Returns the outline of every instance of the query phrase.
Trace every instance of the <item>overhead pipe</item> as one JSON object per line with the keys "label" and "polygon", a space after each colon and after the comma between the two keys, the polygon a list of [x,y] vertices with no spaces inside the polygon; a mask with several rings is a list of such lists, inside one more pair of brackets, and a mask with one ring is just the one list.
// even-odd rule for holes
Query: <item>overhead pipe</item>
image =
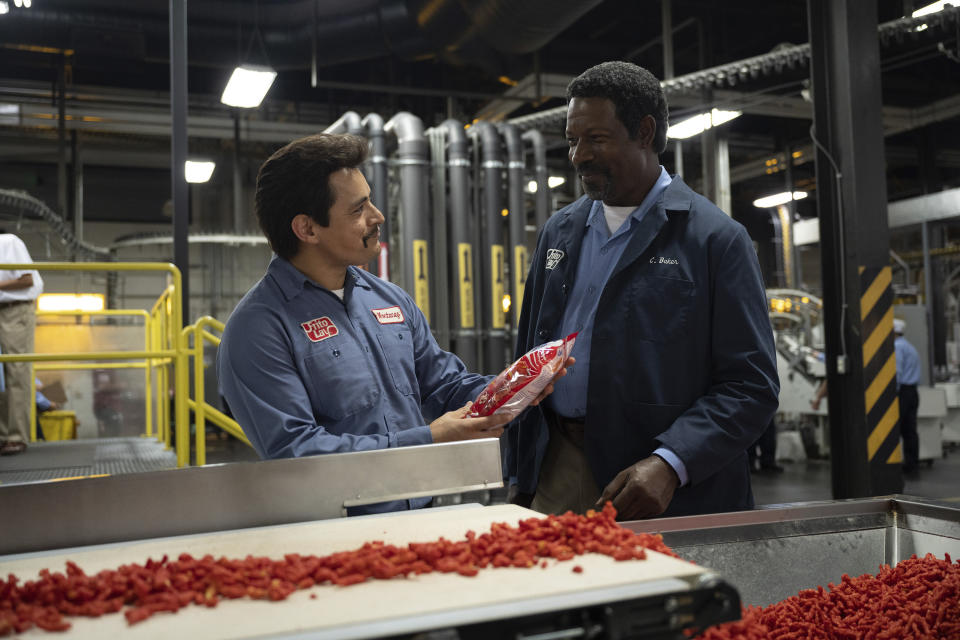
{"label": "overhead pipe", "polygon": [[441,125],[447,137],[446,161],[448,176],[450,210],[448,231],[452,256],[456,258],[456,267],[453,271],[457,281],[453,284],[452,313],[454,320],[451,324],[452,349],[462,359],[468,370],[478,371],[479,357],[477,350],[476,277],[474,266],[476,230],[470,207],[470,176],[471,166],[468,140],[462,123],[454,119],[447,119]]}
{"label": "overhead pipe", "polygon": [[381,250],[376,260],[376,265],[371,265],[370,269],[384,280],[390,281],[390,232],[392,226],[388,198],[388,173],[386,143],[383,118],[378,113],[369,113],[362,119],[361,124],[366,136],[370,141],[371,153],[368,159],[370,167],[370,177],[373,201],[383,214],[385,219],[381,226]]}
{"label": "overhead pipe", "polygon": [[502,174],[504,167],[500,136],[495,126],[487,121],[479,121],[471,126],[468,132],[481,153],[480,168],[483,178],[476,181],[477,187],[481,189],[479,210],[481,247],[480,255],[481,309],[482,370],[491,373],[500,372],[506,363],[506,315],[502,307],[502,300],[506,292],[505,271],[505,250],[503,242],[502,213],[505,202],[503,191]]}
{"label": "overhead pipe", "polygon": [[347,111],[342,115],[332,124],[327,127],[323,132],[333,134],[348,133],[353,135],[364,136],[364,127],[361,122],[360,116],[355,111]]}
{"label": "overhead pipe", "polygon": [[414,299],[429,323],[431,319],[429,247],[429,150],[421,119],[407,112],[399,112],[384,124],[384,130],[386,134],[395,136],[398,142],[398,157],[396,161],[400,175],[400,205],[397,217],[400,227],[400,246],[398,254],[402,264],[399,283]]}
{"label": "overhead pipe", "polygon": [[522,139],[530,142],[532,149],[534,161],[534,176],[537,186],[535,197],[535,225],[538,232],[546,222],[551,212],[551,194],[548,177],[548,169],[546,159],[546,143],[542,132],[534,129],[523,132]]}
{"label": "overhead pipe", "polygon": [[511,325],[511,335],[515,339],[529,262],[526,240],[526,212],[524,194],[524,185],[525,169],[523,147],[520,131],[514,126],[503,122],[498,127],[506,144],[507,154],[508,231],[510,251],[509,255],[511,306],[513,313]]}

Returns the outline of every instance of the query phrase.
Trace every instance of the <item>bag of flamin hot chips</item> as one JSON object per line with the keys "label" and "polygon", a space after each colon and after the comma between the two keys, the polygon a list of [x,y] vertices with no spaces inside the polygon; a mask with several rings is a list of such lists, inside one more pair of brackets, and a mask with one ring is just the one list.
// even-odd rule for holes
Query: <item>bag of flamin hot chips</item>
{"label": "bag of flamin hot chips", "polygon": [[519,414],[544,390],[564,364],[572,351],[577,333],[572,333],[564,339],[543,344],[529,351],[494,378],[478,396],[471,407],[467,417],[481,417],[496,414],[507,414],[511,419]]}

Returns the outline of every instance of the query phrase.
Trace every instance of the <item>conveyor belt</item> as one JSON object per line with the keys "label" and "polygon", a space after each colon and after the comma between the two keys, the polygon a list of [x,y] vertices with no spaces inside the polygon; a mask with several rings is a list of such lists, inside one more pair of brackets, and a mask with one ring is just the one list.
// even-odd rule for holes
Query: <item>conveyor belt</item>
{"label": "conveyor belt", "polygon": [[176,452],[165,450],[164,445],[151,438],[103,438],[31,443],[23,454],[0,458],[0,484],[7,485],[63,478],[109,474],[111,475],[164,470],[176,468]]}
{"label": "conveyor belt", "polygon": [[[493,623],[546,614],[549,621],[562,620],[561,612],[601,608],[621,630],[649,628],[677,631],[695,618],[696,594],[705,593],[706,609],[727,611],[726,620],[739,615],[739,598],[703,568],[650,551],[648,559],[617,562],[606,556],[587,554],[566,562],[550,561],[547,567],[486,569],[474,577],[436,573],[406,579],[376,580],[349,587],[321,586],[294,593],[288,600],[272,603],[244,599],[222,602],[214,609],[191,605],[174,614],[160,614],[138,625],[128,626],[123,616],[115,613],[98,619],[74,619],[68,638],[240,638],[267,637],[366,638]],[[9,556],[0,560],[0,575],[13,573],[23,578],[35,577],[41,568],[61,570],[68,559],[78,563],[87,573],[186,552],[198,557],[208,553],[242,558],[249,554],[278,558],[287,553],[324,554],[356,548],[364,541],[379,540],[393,544],[434,540],[440,536],[461,540],[468,529],[484,533],[493,522],[513,522],[540,515],[510,504],[488,507],[468,506],[249,529]],[[40,637],[44,632],[33,630],[22,637]],[[634,633],[608,634],[612,637],[633,637]],[[571,571],[576,564],[584,571]]]}

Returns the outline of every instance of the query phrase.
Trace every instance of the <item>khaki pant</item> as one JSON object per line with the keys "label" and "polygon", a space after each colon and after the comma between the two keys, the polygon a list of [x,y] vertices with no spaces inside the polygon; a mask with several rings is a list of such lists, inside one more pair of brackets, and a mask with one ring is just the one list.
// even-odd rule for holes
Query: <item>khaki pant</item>
{"label": "khaki pant", "polygon": [[554,419],[548,420],[550,438],[541,468],[536,493],[531,504],[531,509],[546,514],[562,514],[569,510],[581,514],[594,507],[600,496],[600,491],[593,476],[583,450],[583,425]]}
{"label": "khaki pant", "polygon": [[[29,442],[29,422],[30,408],[35,399],[30,396],[32,362],[8,362],[3,364],[5,376],[5,391],[0,392],[0,442],[13,441],[11,442]],[[34,341],[36,317],[34,301],[13,304],[0,304],[0,348],[4,355],[10,355],[34,352]]]}

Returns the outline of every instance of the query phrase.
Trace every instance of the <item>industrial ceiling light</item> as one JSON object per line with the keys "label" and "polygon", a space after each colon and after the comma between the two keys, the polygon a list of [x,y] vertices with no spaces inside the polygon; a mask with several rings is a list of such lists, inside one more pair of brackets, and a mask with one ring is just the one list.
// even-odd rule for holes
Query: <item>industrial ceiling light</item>
{"label": "industrial ceiling light", "polygon": [[949,5],[956,6],[960,6],[960,1],[956,0],[941,0],[920,8],[912,12],[911,17],[918,17],[941,11]]}
{"label": "industrial ceiling light", "polygon": [[188,183],[206,183],[211,177],[216,165],[214,161],[198,160],[187,160],[185,163],[185,178]]}
{"label": "industrial ceiling light", "polygon": [[742,111],[733,111],[719,110],[715,108],[710,112],[697,115],[676,124],[672,124],[668,127],[667,136],[674,139],[685,139],[699,134],[706,130],[727,122],[741,115]]}
{"label": "industrial ceiling light", "polygon": [[254,108],[259,106],[276,78],[277,72],[268,67],[244,64],[235,68],[221,97],[221,102],[230,106],[242,108]]}
{"label": "industrial ceiling light", "polygon": [[[561,176],[548,176],[548,187],[552,189],[565,184],[565,178]],[[529,193],[536,193],[538,189],[538,184],[536,180],[531,180],[527,183],[526,190]]]}
{"label": "industrial ceiling light", "polygon": [[9,13],[9,6],[7,2],[2,0],[0,0],[0,15],[6,14]]}
{"label": "industrial ceiling light", "polygon": [[101,294],[86,293],[82,294],[52,293],[45,293],[38,296],[38,310],[50,312],[68,312],[73,311],[86,312],[101,311],[105,309],[105,296]]}
{"label": "industrial ceiling light", "polygon": [[784,204],[792,200],[799,200],[807,197],[807,192],[801,191],[795,191],[791,194],[790,192],[784,192],[769,196],[757,199],[752,203],[755,207],[763,209],[772,208]]}

